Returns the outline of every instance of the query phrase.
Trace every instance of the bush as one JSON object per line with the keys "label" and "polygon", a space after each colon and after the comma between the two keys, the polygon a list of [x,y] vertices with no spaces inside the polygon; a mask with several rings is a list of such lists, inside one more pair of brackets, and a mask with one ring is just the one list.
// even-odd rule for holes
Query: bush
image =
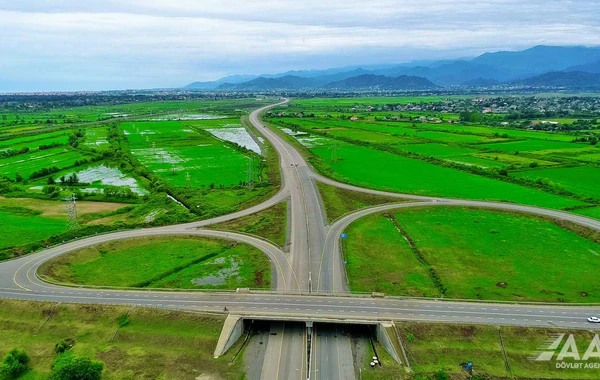
{"label": "bush", "polygon": [[23,350],[13,349],[5,356],[0,366],[0,372],[5,378],[12,379],[16,379],[22,374],[29,369],[30,358]]}
{"label": "bush", "polygon": [[50,375],[50,379],[55,380],[97,380],[101,379],[102,372],[104,368],[104,363],[100,361],[94,361],[86,357],[73,355],[69,352],[65,352],[57,358],[52,367],[52,371]]}
{"label": "bush", "polygon": [[55,345],[55,352],[59,354],[61,354],[67,351],[71,350],[75,343],[75,339],[68,338],[63,340]]}

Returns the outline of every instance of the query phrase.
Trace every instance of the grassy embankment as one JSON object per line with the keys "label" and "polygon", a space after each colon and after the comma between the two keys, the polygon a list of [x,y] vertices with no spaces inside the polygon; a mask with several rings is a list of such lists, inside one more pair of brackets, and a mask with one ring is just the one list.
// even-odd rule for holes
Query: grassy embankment
{"label": "grassy embankment", "polygon": [[[19,378],[26,380],[47,379],[55,357],[54,346],[64,339],[70,338],[76,340],[72,350],[75,354],[87,356],[105,363],[103,378],[108,380],[141,379],[195,379],[202,375],[218,379],[240,379],[244,377],[241,356],[230,364],[234,350],[219,359],[213,359],[213,352],[218,339],[224,318],[220,316],[196,314],[154,309],[132,308],[124,306],[76,305],[0,300],[0,357],[13,348],[24,349],[31,357],[31,370]],[[119,329],[119,323],[128,312],[127,325]]]}
{"label": "grassy embankment", "polygon": [[234,289],[239,287],[270,288],[270,262],[263,252],[249,245],[216,239],[179,237],[151,237],[140,239],[130,239],[102,244],[64,255],[43,265],[39,272],[42,277],[55,281],[72,284],[119,287],[166,288],[193,289]]}

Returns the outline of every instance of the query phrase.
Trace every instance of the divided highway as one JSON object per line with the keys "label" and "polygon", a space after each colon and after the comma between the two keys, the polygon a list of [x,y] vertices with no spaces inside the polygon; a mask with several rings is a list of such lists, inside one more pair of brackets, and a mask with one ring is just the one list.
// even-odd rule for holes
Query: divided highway
{"label": "divided highway", "polygon": [[[45,301],[135,305],[200,311],[221,312],[225,306],[234,314],[284,320],[378,321],[401,320],[576,328],[596,328],[585,321],[589,315],[600,315],[600,306],[525,305],[393,298],[372,298],[349,295],[339,244],[339,236],[350,223],[368,214],[398,208],[432,206],[468,206],[512,210],[567,220],[600,231],[600,221],[565,212],[515,204],[429,197],[392,193],[362,188],[338,182],[315,173],[296,149],[260,122],[259,116],[261,112],[286,102],[261,108],[251,113],[250,122],[269,141],[279,154],[282,179],[281,190],[270,199],[256,206],[231,214],[207,220],[171,226],[119,232],[85,238],[0,264],[0,297]],[[227,238],[251,244],[262,250],[272,262],[274,283],[273,291],[256,294],[222,292],[119,290],[66,287],[47,283],[36,277],[37,270],[45,261],[80,248],[113,240],[154,235],[179,235],[183,234]],[[263,368],[263,379],[303,379],[307,378],[305,330],[295,323],[274,323],[268,340]],[[249,215],[268,208],[284,200],[290,201],[290,253],[285,253],[278,247],[258,237],[236,233],[203,229],[209,225]],[[333,328],[316,328],[314,343],[315,348],[311,353],[311,378],[354,378],[351,342]],[[382,205],[361,210],[344,216],[328,227],[315,183],[317,181],[350,190],[414,200],[414,202]]]}

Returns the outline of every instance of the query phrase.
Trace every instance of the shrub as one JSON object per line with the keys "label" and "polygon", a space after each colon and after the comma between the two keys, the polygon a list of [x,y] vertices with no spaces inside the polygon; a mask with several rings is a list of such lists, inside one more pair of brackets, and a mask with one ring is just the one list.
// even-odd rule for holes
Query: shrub
{"label": "shrub", "polygon": [[0,366],[0,373],[4,375],[5,378],[11,379],[15,379],[28,370],[29,366],[30,358],[23,350],[13,349],[5,356]]}
{"label": "shrub", "polygon": [[50,375],[50,379],[55,380],[97,380],[101,379],[102,372],[104,368],[104,363],[100,361],[94,361],[86,357],[73,355],[68,351],[59,355],[52,367],[52,371]]}
{"label": "shrub", "polygon": [[61,354],[65,352],[70,350],[74,345],[75,344],[75,340],[71,338],[66,338],[68,339],[64,339],[55,345],[55,352],[59,354]]}

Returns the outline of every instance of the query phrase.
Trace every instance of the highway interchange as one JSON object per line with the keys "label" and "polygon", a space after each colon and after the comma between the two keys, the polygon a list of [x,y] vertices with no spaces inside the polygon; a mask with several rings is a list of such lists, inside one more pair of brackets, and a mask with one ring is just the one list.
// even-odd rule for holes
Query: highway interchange
{"label": "highway interchange", "polygon": [[[267,344],[262,379],[284,379],[307,378],[305,330],[284,320],[378,321],[403,320],[576,328],[593,328],[585,319],[591,315],[600,315],[600,306],[533,305],[402,298],[398,297],[376,298],[349,294],[339,245],[340,235],[350,223],[368,214],[404,207],[443,206],[469,206],[512,210],[566,220],[600,231],[600,221],[564,212],[514,204],[429,197],[383,192],[340,183],[315,173],[296,149],[277,134],[262,124],[259,118],[261,112],[285,102],[252,111],[249,121],[271,144],[279,154],[282,179],[281,189],[275,196],[260,204],[235,213],[207,220],[170,226],[117,232],[78,240],[0,264],[0,297],[45,301],[136,305],[198,311],[221,312],[226,305],[230,313],[282,320],[273,324]],[[88,246],[114,240],[152,235],[190,235],[219,237],[248,243],[262,250],[272,262],[274,291],[254,293],[124,290],[67,287],[48,283],[37,278],[37,270],[44,262],[62,254]],[[231,232],[210,230],[204,227],[259,212],[285,200],[289,201],[290,249],[288,254],[266,240],[253,236]],[[332,327],[315,329],[311,359],[310,378],[353,378],[353,361],[350,341]],[[351,190],[383,195],[413,201],[371,207],[348,214],[328,225],[316,186],[317,181]]]}

